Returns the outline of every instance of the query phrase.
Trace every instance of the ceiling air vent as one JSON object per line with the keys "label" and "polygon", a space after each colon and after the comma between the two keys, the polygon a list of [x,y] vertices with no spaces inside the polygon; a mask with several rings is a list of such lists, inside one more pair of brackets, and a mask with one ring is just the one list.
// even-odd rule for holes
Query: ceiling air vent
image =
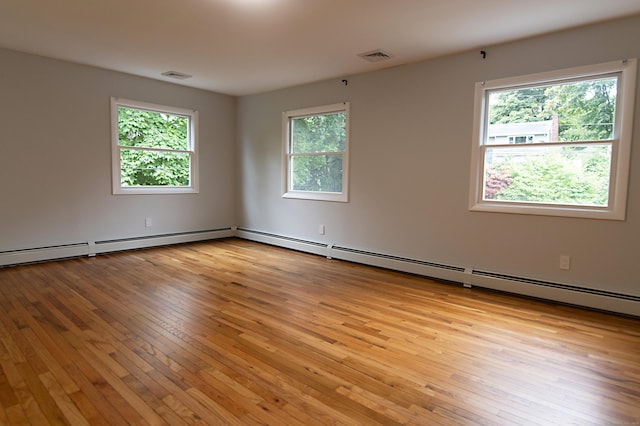
{"label": "ceiling air vent", "polygon": [[377,62],[386,60],[391,59],[392,55],[382,50],[378,49],[376,50],[375,50],[359,54],[358,56],[370,62]]}
{"label": "ceiling air vent", "polygon": [[182,80],[187,79],[193,77],[190,75],[175,71],[167,71],[162,73],[162,75],[168,77]]}

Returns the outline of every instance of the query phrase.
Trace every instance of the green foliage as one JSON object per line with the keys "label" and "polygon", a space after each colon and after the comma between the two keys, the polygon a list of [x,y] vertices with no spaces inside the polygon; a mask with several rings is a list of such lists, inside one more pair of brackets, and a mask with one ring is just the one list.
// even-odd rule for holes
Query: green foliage
{"label": "green foliage", "polygon": [[610,158],[609,146],[598,146],[590,150],[565,147],[548,152],[544,155],[532,156],[524,161],[506,160],[488,168],[485,183],[485,198],[507,201],[513,201],[602,206],[606,206],[608,201]]}
{"label": "green foliage", "polygon": [[303,191],[326,192],[342,192],[343,155],[346,145],[346,113],[342,112],[333,114],[319,115],[297,118],[293,119],[292,150],[293,155],[292,162],[292,189]]}
{"label": "green foliage", "polygon": [[559,126],[559,141],[576,141],[607,140],[612,138],[615,106],[615,97],[617,82],[616,78],[601,79],[497,92],[491,94],[491,103],[489,120],[491,124],[520,123],[551,120],[554,116],[558,116]]}
{"label": "green foliage", "polygon": [[118,122],[119,142],[120,146],[129,148],[121,148],[121,186],[188,186],[190,177],[189,154],[185,152],[166,152],[162,149],[184,151],[188,150],[189,145],[188,136],[188,117],[123,107],[118,107]]}
{"label": "green foliage", "polygon": [[301,191],[332,192],[342,192],[342,155],[324,155],[320,156],[293,156],[293,189]]}
{"label": "green foliage", "polygon": [[547,97],[545,87],[538,87],[491,93],[491,99],[492,102],[489,119],[491,124],[520,123],[551,120],[552,115],[545,108]]}

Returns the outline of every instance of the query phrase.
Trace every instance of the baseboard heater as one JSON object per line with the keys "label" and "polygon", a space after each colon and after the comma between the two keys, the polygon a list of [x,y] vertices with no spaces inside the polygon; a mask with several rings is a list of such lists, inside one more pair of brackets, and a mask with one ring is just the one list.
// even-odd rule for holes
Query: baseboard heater
{"label": "baseboard heater", "polygon": [[579,286],[507,275],[484,271],[472,270],[472,285],[543,299],[557,301],[562,303],[629,315],[640,318],[640,296]]}
{"label": "baseboard heater", "polygon": [[327,251],[327,244],[300,239],[264,232],[241,228],[237,228],[235,232],[236,237],[249,240],[276,246],[319,255],[330,257]]}
{"label": "baseboard heater", "polygon": [[0,252],[0,267],[4,267],[22,264],[39,262],[43,261],[69,258],[87,256],[89,247],[87,243],[79,243],[75,244],[69,244],[52,246],[5,251]]}
{"label": "baseboard heater", "polygon": [[640,317],[640,296],[602,290],[560,283],[502,274],[465,267],[415,259],[311,241],[242,228],[238,228],[235,233],[236,237],[337,259],[344,260],[461,284],[470,287],[474,286],[546,300],[611,312]]}
{"label": "baseboard heater", "polygon": [[79,243],[5,251],[0,252],[0,267],[14,266],[15,265],[87,256],[94,256],[98,254],[121,251],[200,241],[224,238],[233,236],[232,227],[212,230],[194,231],[146,236],[99,241],[91,241]]}
{"label": "baseboard heater", "polygon": [[145,248],[168,245],[209,240],[230,237],[234,236],[231,228],[223,228],[212,230],[184,232],[131,238],[100,241],[95,241],[95,254],[119,251],[131,250]]}
{"label": "baseboard heater", "polygon": [[464,275],[465,269],[461,267],[432,262],[373,252],[338,246],[330,246],[330,257],[338,259],[367,264],[388,269],[400,271],[433,278],[460,283],[464,282]]}

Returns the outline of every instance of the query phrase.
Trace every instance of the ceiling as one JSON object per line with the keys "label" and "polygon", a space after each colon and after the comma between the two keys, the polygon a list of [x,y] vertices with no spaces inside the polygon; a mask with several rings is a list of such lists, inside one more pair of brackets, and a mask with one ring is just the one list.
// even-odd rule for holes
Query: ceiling
{"label": "ceiling", "polygon": [[[0,47],[105,68],[237,96],[251,94],[413,62],[582,25],[640,13],[640,0],[286,0],[0,0]],[[393,57],[384,61],[368,62],[357,55],[381,48]],[[169,70],[192,75],[190,79],[176,80],[160,75]]]}

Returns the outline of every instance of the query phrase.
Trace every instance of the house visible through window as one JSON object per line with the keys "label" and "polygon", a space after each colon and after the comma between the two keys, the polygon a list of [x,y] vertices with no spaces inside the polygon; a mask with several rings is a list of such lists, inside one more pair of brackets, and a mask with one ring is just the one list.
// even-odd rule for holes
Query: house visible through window
{"label": "house visible through window", "polygon": [[285,165],[285,188],[283,197],[348,202],[348,137],[349,103],[342,103],[319,107],[290,111],[283,113]]}
{"label": "house visible through window", "polygon": [[112,160],[113,190],[114,194],[173,193],[198,192],[197,168],[197,112],[184,109],[157,105],[135,101],[112,98]]}
{"label": "house visible through window", "polygon": [[635,92],[636,59],[521,77],[484,82],[476,84],[476,102],[470,206],[471,210],[619,219],[624,219]]}

